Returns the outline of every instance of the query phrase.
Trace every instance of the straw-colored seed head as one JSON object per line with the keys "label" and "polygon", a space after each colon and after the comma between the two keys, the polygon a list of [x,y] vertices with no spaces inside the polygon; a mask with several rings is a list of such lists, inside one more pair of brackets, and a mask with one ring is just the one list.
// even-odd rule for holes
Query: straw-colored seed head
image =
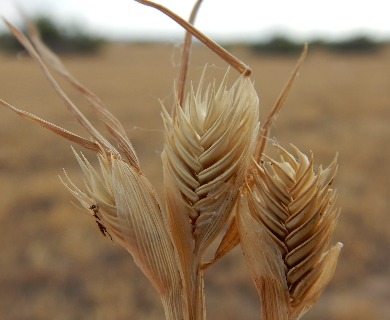
{"label": "straw-colored seed head", "polygon": [[74,153],[85,175],[85,186],[84,191],[75,186],[67,176],[68,188],[72,193],[96,220],[102,232],[107,231],[114,241],[121,245],[132,254],[136,263],[150,280],[161,296],[167,317],[174,319],[179,318],[183,311],[184,303],[182,299],[182,282],[177,264],[173,245],[162,215],[161,208],[155,192],[148,180],[135,168],[116,155],[107,156],[103,151],[98,156],[100,164],[100,173],[93,168],[86,158]]}
{"label": "straw-colored seed head", "polygon": [[[253,177],[253,183],[248,183],[247,196],[241,202],[242,208],[240,216],[242,232],[249,231],[249,225],[255,223],[257,227],[262,229],[262,243],[266,243],[269,249],[265,250],[261,247],[262,252],[250,262],[257,277],[261,275],[265,279],[276,279],[282,274],[282,279],[277,280],[279,303],[284,300],[285,306],[280,305],[281,314],[292,315],[282,319],[297,319],[315,303],[330,280],[335,269],[341,244],[337,244],[331,250],[326,251],[336,225],[339,212],[334,206],[337,193],[331,187],[336,169],[336,160],[325,171],[321,167],[315,172],[312,158],[310,159],[293,146],[297,159],[285,150],[279,147],[281,158],[279,162],[268,158],[261,164],[257,166],[257,170]],[[254,245],[249,240],[242,237],[243,246],[245,252],[245,247]],[[252,217],[244,217],[246,213]],[[261,293],[267,295],[267,291]]]}
{"label": "straw-colored seed head", "polygon": [[163,108],[163,115],[165,126],[165,143],[163,155],[163,163],[166,182],[167,201],[177,205],[168,206],[174,219],[178,215],[183,216],[191,226],[191,230],[195,243],[195,252],[202,252],[215,237],[224,225],[234,204],[238,190],[241,186],[246,168],[253,151],[258,129],[258,97],[250,80],[245,77],[239,78],[230,89],[227,89],[226,77],[217,89],[214,84],[202,90],[203,76],[196,92],[192,91],[182,107],[176,103],[173,118]]}

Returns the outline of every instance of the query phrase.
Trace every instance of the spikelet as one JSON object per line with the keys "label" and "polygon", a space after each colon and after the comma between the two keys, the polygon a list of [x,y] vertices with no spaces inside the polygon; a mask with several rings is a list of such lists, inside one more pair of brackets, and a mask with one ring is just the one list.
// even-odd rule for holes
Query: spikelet
{"label": "spikelet", "polygon": [[187,277],[187,290],[198,285],[189,283],[196,278],[202,255],[224,226],[230,215],[255,145],[258,129],[258,98],[251,82],[247,77],[240,77],[229,90],[226,85],[227,74],[218,88],[214,85],[202,90],[204,74],[195,93],[193,88],[191,94],[182,107],[177,103],[174,107],[175,117],[171,117],[163,107],[163,115],[165,127],[165,143],[162,157],[163,161],[166,197],[168,209],[168,217],[172,233],[183,267],[187,275],[196,274],[191,277]]}
{"label": "spikelet", "polygon": [[331,187],[336,169],[336,158],[327,169],[319,168],[316,173],[314,169],[313,157],[309,158],[292,145],[298,159],[279,146],[281,157],[280,162],[267,158],[263,163],[257,164],[257,172],[246,183],[246,187],[241,196],[238,217],[241,243],[261,299],[262,313],[263,319],[299,319],[317,300],[332,277],[337,263],[337,259],[342,245],[338,243],[326,252],[340,212],[334,206],[337,193]]}
{"label": "spikelet", "polygon": [[258,129],[258,97],[249,78],[242,77],[228,90],[226,86],[227,74],[219,87],[210,86],[203,92],[203,76],[196,93],[192,92],[182,108],[177,104],[175,105],[176,117],[172,118],[163,107],[163,115],[165,127],[165,142],[163,154],[163,162],[165,178],[172,183],[165,183],[170,195],[179,199],[185,211],[171,212],[173,220],[177,214],[184,215],[191,226],[191,236],[193,236],[195,254],[202,253],[216,236],[227,220],[235,201],[238,190],[241,186],[246,168],[253,151]]}
{"label": "spikelet", "polygon": [[85,177],[86,185],[83,191],[74,185],[66,174],[67,182],[63,182],[71,192],[79,201],[93,216],[101,229],[109,234],[113,240],[123,246],[133,257],[135,262],[155,287],[161,297],[167,319],[179,319],[183,317],[184,307],[182,297],[180,273],[176,263],[174,248],[164,221],[157,195],[147,179],[137,170],[121,159],[114,156],[109,157],[104,153],[99,153],[100,173],[94,169],[85,157],[81,157],[74,152]]}

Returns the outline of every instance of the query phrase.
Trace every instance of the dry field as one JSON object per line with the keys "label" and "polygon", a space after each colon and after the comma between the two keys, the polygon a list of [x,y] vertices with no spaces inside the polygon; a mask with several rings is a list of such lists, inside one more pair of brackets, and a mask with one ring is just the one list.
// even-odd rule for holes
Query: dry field
{"label": "dry field", "polygon": [[[163,312],[157,295],[125,251],[100,234],[96,224],[71,203],[73,199],[57,178],[65,167],[71,177],[81,181],[81,172],[67,142],[20,118],[5,109],[0,109],[0,315],[5,320],[28,319],[84,320],[163,319]],[[313,150],[317,164],[327,165],[338,151],[340,163],[336,185],[340,192],[338,203],[344,208],[333,240],[343,242],[344,246],[334,278],[320,301],[304,319],[361,320],[389,319],[390,310],[390,135],[390,49],[375,55],[335,55],[309,50],[309,54],[298,79],[272,134],[282,146],[292,142],[304,151]],[[109,46],[100,55],[93,57],[67,57],[64,62],[80,80],[100,96],[125,125],[139,155],[144,172],[161,192],[163,186],[160,157],[163,142],[159,98],[168,106],[173,99],[172,86],[179,59],[179,49],[171,46],[135,45]],[[0,97],[20,108],[25,109],[78,133],[77,125],[51,90],[36,65],[26,56],[0,56]],[[207,310],[209,319],[258,319],[257,295],[247,272],[241,251],[237,249],[206,273]],[[253,68],[253,79],[261,99],[261,114],[264,118],[295,65],[295,58],[260,56],[241,48],[231,49]],[[219,77],[226,71],[224,63],[200,46],[194,50],[190,77],[196,82],[205,63],[210,63],[210,74]],[[77,94],[69,90],[71,96],[89,116],[96,120]],[[238,75],[232,70],[229,77],[233,79]]]}

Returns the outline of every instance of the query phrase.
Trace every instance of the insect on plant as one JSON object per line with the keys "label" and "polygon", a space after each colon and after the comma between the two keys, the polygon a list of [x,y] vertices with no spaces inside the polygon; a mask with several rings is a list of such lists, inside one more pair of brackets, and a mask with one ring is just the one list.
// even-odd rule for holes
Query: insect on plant
{"label": "insect on plant", "polygon": [[89,209],[93,211],[94,214],[93,215],[100,231],[105,238],[106,234],[108,234],[112,241],[112,238],[110,234],[107,230],[105,226],[100,222],[100,217],[98,216],[99,210],[99,206],[94,204],[90,206]]}
{"label": "insect on plant", "polygon": [[[40,67],[52,87],[78,122],[92,138],[87,139],[0,100],[4,107],[82,147],[94,151],[98,157],[100,169],[94,168],[83,154],[73,151],[85,177],[86,185],[83,189],[75,185],[65,171],[62,180],[66,187],[95,221],[104,236],[107,232],[113,240],[127,250],[161,297],[166,319],[205,319],[204,272],[239,244],[259,295],[261,319],[299,319],[320,297],[333,275],[342,245],[338,243],[328,248],[340,213],[335,206],[337,194],[332,187],[337,167],[337,158],[325,169],[314,164],[314,154],[307,156],[291,145],[292,153],[276,144],[280,159],[269,158],[265,153],[271,126],[286,99],[307,51],[306,46],[291,76],[264,123],[259,122],[259,100],[250,77],[251,69],[193,26],[201,1],[196,2],[188,22],[162,5],[146,0],[137,0],[141,4],[156,8],[182,26],[186,31],[175,101],[170,108],[162,105],[165,140],[162,156],[165,189],[164,202],[160,201],[152,185],[142,172],[134,149],[123,126],[98,97],[71,75],[56,55],[45,46],[34,26],[29,22],[29,38],[7,21],[9,29]],[[197,88],[185,89],[192,37],[196,38],[217,54],[240,74],[231,87],[227,83],[227,73],[220,84],[206,83],[205,70]],[[109,139],[96,129],[60,87],[52,75],[53,70],[67,80],[87,101],[106,127]],[[217,238],[222,239],[208,262],[211,245]]]}

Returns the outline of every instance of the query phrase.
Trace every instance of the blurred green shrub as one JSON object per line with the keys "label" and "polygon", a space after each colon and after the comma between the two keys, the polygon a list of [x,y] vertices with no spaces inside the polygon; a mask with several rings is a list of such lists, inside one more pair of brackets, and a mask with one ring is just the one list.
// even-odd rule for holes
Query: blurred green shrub
{"label": "blurred green shrub", "polygon": [[253,51],[257,53],[272,54],[294,54],[300,52],[304,45],[293,41],[287,37],[278,35],[272,38],[268,41],[263,43],[256,43],[251,47]]}
{"label": "blurred green shrub", "polygon": [[377,52],[381,47],[384,44],[371,39],[365,36],[358,36],[343,41],[331,42],[326,43],[326,47],[330,50],[342,53],[370,53]]}
{"label": "blurred green shrub", "polygon": [[[33,19],[33,22],[40,32],[43,40],[52,50],[59,54],[90,54],[97,53],[105,42],[105,40],[99,37],[87,34],[76,28],[68,29],[64,29],[60,27],[50,18],[43,16]],[[15,38],[9,33],[4,33],[0,35],[0,49],[12,53],[22,50],[21,46]]]}

